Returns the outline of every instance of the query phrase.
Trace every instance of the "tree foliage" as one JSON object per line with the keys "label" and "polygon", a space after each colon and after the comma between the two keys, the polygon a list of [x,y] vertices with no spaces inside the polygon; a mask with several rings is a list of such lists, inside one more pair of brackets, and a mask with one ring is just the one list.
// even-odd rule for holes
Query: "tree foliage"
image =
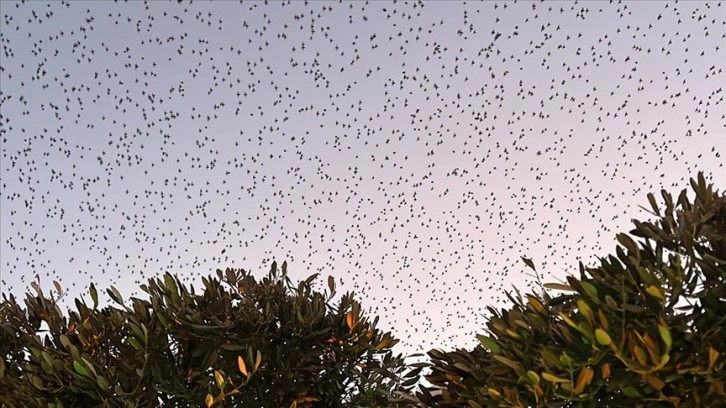
{"label": "tree foliage", "polygon": [[312,290],[316,274],[294,286],[288,277],[285,263],[278,269],[274,262],[269,274],[259,281],[243,270],[230,269],[202,279],[205,290],[198,294],[169,273],[140,287],[149,297],[125,302],[113,286],[107,292],[116,305],[99,308],[97,290],[90,284],[91,305],[83,299],[75,299],[76,310],[64,314],[58,305],[58,297],[46,296],[38,284],[33,284],[36,294],[27,294],[24,307],[12,296],[4,295],[1,307],[0,353],[0,403],[10,407],[56,407],[99,406],[122,407],[175,406],[230,406],[291,407],[392,406],[399,404],[398,392],[411,390],[421,369],[411,371],[400,355],[394,355],[391,349],[398,340],[376,328],[377,320],[369,321],[352,294],[344,294],[336,305],[332,301],[336,285],[329,277],[327,294]]}
{"label": "tree foliage", "polygon": [[[423,387],[418,396],[425,405],[436,406],[503,407],[665,407],[705,407],[726,406],[724,384],[726,377],[726,197],[705,182],[703,175],[690,182],[695,196],[691,201],[684,189],[675,200],[668,192],[662,191],[662,205],[651,193],[647,197],[656,220],[648,222],[634,220],[635,228],[628,234],[618,234],[615,254],[601,258],[598,267],[579,267],[580,277],[568,276],[566,284],[547,284],[545,288],[569,292],[551,298],[543,288],[542,295],[509,295],[513,305],[508,311],[489,308],[492,317],[487,321],[488,333],[478,336],[481,344],[472,350],[461,349],[449,352],[431,350],[432,372],[426,377],[432,386]],[[534,269],[528,258],[525,263]]]}
{"label": "tree foliage", "polygon": [[[391,350],[398,340],[376,328],[377,318],[369,320],[352,294],[345,294],[334,304],[335,282],[329,277],[327,292],[314,291],[315,275],[295,285],[287,276],[286,264],[273,265],[268,275],[259,280],[243,270],[228,269],[203,279],[203,293],[197,294],[169,273],[140,287],[148,298],[125,301],[113,286],[107,292],[116,305],[99,308],[97,290],[90,284],[91,306],[83,299],[75,299],[76,310],[64,314],[58,304],[61,288],[56,284],[57,296],[46,296],[36,282],[21,306],[12,295],[4,295],[0,308],[0,405],[11,407],[49,407],[101,406],[118,407],[179,406],[341,407],[390,406],[543,407],[726,407],[726,195],[717,191],[699,174],[691,183],[695,198],[682,191],[677,198],[662,190],[662,204],[651,194],[647,195],[654,221],[636,221],[631,234],[618,234],[615,254],[601,258],[598,267],[579,266],[579,277],[569,276],[566,283],[543,284],[541,294],[508,293],[512,308],[499,310],[489,307],[488,332],[477,336],[481,344],[472,350],[429,351],[430,362],[410,364]],[[428,367],[427,384],[414,389],[424,367]],[[536,268],[531,259],[522,258],[527,267]],[[567,292],[552,296],[545,289]]]}

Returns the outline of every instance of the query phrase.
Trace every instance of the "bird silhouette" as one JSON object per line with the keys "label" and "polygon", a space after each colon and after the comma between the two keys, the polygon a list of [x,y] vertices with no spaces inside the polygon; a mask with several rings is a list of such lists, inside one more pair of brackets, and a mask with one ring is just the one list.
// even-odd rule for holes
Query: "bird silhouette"
{"label": "bird silhouette", "polygon": [[413,352],[446,345],[471,346],[482,326],[485,307],[506,305],[506,290],[539,291],[522,258],[536,266],[545,281],[559,279],[612,250],[614,233],[631,229],[629,219],[650,217],[639,209],[647,192],[681,188],[700,169],[723,187],[726,115],[723,94],[726,28],[721,2],[570,3],[562,6],[539,2],[431,3],[328,2],[202,3],[181,0],[173,3],[145,2],[143,8],[114,3],[34,2],[2,3],[0,26],[0,151],[0,280],[3,291],[20,295],[37,275],[46,285],[54,279],[70,290],[68,298],[83,294],[91,280],[98,286],[114,285],[133,296],[147,279],[170,270],[190,285],[217,268],[240,267],[263,274],[273,260],[287,260],[294,279],[317,273],[335,276],[343,290],[355,290],[365,307],[403,339],[400,347]]}

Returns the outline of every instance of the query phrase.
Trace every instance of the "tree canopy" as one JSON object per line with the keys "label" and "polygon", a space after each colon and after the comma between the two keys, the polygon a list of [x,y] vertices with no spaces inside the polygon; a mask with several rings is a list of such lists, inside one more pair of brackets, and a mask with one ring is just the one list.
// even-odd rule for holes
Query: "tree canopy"
{"label": "tree canopy", "polygon": [[[598,266],[579,265],[579,277],[568,276],[565,283],[542,284],[539,293],[507,293],[513,305],[507,309],[488,308],[487,331],[477,336],[480,345],[470,350],[429,350],[429,362],[408,363],[403,356],[392,354],[398,339],[376,327],[379,318],[369,319],[350,292],[334,302],[335,282],[330,276],[326,292],[313,290],[317,274],[294,285],[287,275],[287,265],[273,263],[267,276],[259,280],[244,270],[230,269],[202,279],[203,289],[199,294],[169,273],[140,287],[147,297],[125,300],[113,286],[106,291],[115,304],[100,308],[96,287],[89,285],[90,304],[84,299],[75,299],[75,309],[63,314],[57,301],[63,290],[56,282],[55,295],[46,295],[37,282],[21,306],[13,296],[4,294],[0,310],[0,404],[9,407],[49,407],[101,406],[118,407],[182,406],[339,407],[394,406],[543,407],[726,407],[726,198],[700,175],[692,181],[693,199],[684,190],[675,198],[664,189],[661,204],[651,193],[647,196],[653,220],[634,222],[634,230],[618,235],[614,254],[602,257]],[[533,260],[522,258],[526,266],[537,272]],[[418,384],[424,368],[427,384]]]}
{"label": "tree canopy", "polygon": [[268,275],[260,281],[244,270],[218,270],[216,277],[203,278],[204,291],[198,294],[169,273],[140,287],[149,297],[126,302],[114,287],[107,290],[116,305],[99,308],[96,288],[90,284],[91,305],[84,299],[75,299],[76,310],[63,315],[54,296],[48,296],[34,283],[36,293],[27,295],[24,309],[13,296],[4,297],[1,309],[0,349],[4,358],[0,362],[0,402],[9,407],[41,406],[46,407],[103,406],[117,407],[174,406],[320,406],[329,407],[398,405],[398,391],[410,391],[418,377],[391,349],[399,340],[376,328],[377,319],[369,320],[351,293],[345,294],[334,304],[335,283],[330,277],[326,294],[313,290],[314,275],[294,286],[287,274],[287,265],[283,262],[280,271],[274,262]]}
{"label": "tree canopy", "polygon": [[[628,234],[618,234],[615,254],[602,257],[597,267],[579,266],[580,277],[569,276],[564,284],[545,284],[540,295],[509,294],[513,306],[506,310],[489,309],[492,316],[487,323],[488,332],[477,336],[482,344],[472,350],[461,349],[447,352],[431,349],[432,372],[426,377],[432,386],[422,388],[419,398],[429,406],[512,407],[626,406],[643,407],[705,407],[726,406],[725,380],[726,325],[726,196],[716,190],[699,174],[691,183],[695,197],[691,200],[684,189],[676,199],[664,189],[660,206],[652,193],[648,198],[654,220],[645,222],[634,220],[635,228]],[[545,289],[568,292],[552,297]],[[525,259],[525,263],[534,270],[532,261]]]}

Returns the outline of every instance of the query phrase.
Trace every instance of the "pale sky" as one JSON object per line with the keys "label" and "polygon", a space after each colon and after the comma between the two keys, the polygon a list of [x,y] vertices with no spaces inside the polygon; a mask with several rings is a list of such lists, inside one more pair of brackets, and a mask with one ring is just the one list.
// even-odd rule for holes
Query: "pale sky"
{"label": "pale sky", "polygon": [[74,299],[93,281],[100,289],[114,284],[127,298],[148,279],[168,271],[195,285],[217,268],[240,267],[265,276],[272,259],[287,260],[293,279],[334,276],[341,292],[355,290],[364,307],[400,339],[399,352],[474,346],[486,306],[506,307],[505,290],[531,291],[533,281],[520,256],[531,257],[546,281],[558,280],[614,250],[616,232],[631,230],[631,218],[648,218],[646,193],[664,188],[675,193],[686,187],[700,169],[722,190],[726,184],[726,122],[723,87],[726,82],[726,7],[719,2],[484,2],[268,2],[4,2],[0,2],[0,149],[0,277],[3,292],[21,296],[37,274],[47,291],[57,279]]}

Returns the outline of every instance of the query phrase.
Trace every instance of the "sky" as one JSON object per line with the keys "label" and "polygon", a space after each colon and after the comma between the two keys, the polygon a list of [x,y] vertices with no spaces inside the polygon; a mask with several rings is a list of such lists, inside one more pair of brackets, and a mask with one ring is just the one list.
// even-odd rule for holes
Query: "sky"
{"label": "sky", "polygon": [[632,218],[649,219],[647,192],[680,192],[700,170],[722,191],[726,185],[726,111],[723,88],[726,83],[726,6],[719,2],[281,2],[39,2],[2,1],[0,9],[0,290],[21,298],[36,278],[48,292],[56,280],[67,291],[66,302],[86,293],[90,281],[101,289],[113,284],[125,297],[141,295],[137,285],[171,271],[185,283],[201,287],[201,277],[228,267],[243,268],[262,278],[273,260],[285,262],[294,281],[319,273],[321,282],[333,275],[341,292],[355,291],[365,310],[402,341],[396,348],[407,353],[474,346],[485,325],[486,307],[508,307],[505,292],[539,290],[522,257],[531,258],[545,282],[561,280],[614,251],[616,233],[632,230]]}

